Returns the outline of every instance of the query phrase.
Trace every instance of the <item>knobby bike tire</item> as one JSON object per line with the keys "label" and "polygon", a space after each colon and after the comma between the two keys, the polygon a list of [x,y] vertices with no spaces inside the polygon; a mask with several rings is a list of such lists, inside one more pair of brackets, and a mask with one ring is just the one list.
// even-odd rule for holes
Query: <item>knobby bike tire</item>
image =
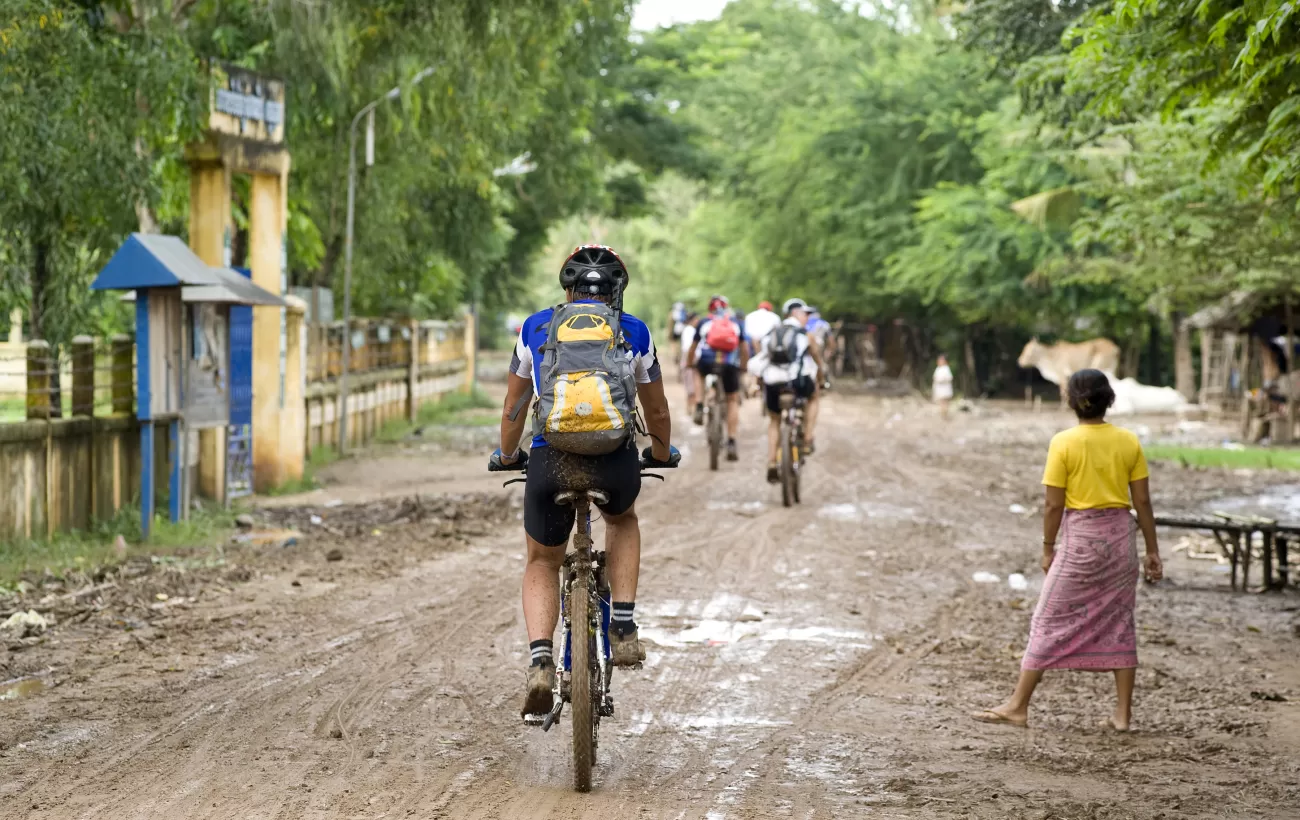
{"label": "knobby bike tire", "polygon": [[797,475],[794,459],[791,425],[783,421],[780,428],[780,472],[783,506],[789,507],[798,500],[796,487]]}
{"label": "knobby bike tire", "polygon": [[722,446],[722,411],[720,406],[715,402],[710,412],[708,435],[709,443],[709,458],[710,470],[715,471],[719,470],[719,465]]}
{"label": "knobby bike tire", "polygon": [[577,792],[590,792],[595,753],[593,741],[595,713],[592,697],[592,680],[590,586],[593,580],[591,569],[576,571],[571,589],[571,631],[570,635],[571,659],[571,681],[570,692],[572,711],[574,787]]}

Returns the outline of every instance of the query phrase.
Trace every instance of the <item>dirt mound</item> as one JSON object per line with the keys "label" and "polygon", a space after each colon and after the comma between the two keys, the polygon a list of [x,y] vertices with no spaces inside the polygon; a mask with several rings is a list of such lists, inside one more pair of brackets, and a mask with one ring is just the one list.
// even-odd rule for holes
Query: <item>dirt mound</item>
{"label": "dirt mound", "polygon": [[503,522],[513,517],[515,510],[499,495],[470,494],[457,496],[389,498],[358,504],[326,504],[261,510],[260,516],[269,524],[306,533],[317,530],[341,537],[352,537],[370,534],[377,528],[391,528],[417,524],[436,527],[448,534],[479,535],[486,531],[486,525]]}

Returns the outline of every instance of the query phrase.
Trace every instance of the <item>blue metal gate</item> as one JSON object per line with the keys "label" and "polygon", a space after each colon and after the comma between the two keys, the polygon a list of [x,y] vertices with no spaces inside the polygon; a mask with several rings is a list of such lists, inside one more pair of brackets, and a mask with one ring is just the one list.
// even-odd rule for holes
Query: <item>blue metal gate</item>
{"label": "blue metal gate", "polygon": [[[226,473],[226,498],[230,499],[251,495],[253,491],[252,387],[253,343],[253,308],[245,305],[232,305],[230,309],[230,411]],[[251,279],[251,271],[245,268],[233,269]]]}

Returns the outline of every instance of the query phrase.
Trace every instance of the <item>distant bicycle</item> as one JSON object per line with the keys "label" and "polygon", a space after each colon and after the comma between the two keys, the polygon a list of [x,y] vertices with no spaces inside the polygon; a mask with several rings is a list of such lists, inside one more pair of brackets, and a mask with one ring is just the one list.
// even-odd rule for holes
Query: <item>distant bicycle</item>
{"label": "distant bicycle", "polygon": [[[591,507],[607,503],[610,497],[602,489],[564,490],[555,495],[555,503],[575,508],[575,521],[571,552],[567,553],[561,568],[561,636],[562,658],[556,679],[554,705],[549,715],[524,717],[525,723],[549,731],[561,714],[565,703],[572,704],[574,784],[575,791],[588,793],[597,750],[600,717],[613,717],[614,705],[611,693],[612,668],[609,635],[611,611],[611,594],[606,573],[606,556],[604,550],[595,548],[591,533]],[[641,468],[662,469],[675,468],[678,462],[656,462],[651,459],[648,450],[642,456]],[[489,467],[493,471],[526,471],[526,460],[517,464]],[[504,486],[525,481],[522,477],[506,481]],[[643,477],[664,478],[658,474],[642,472]]]}
{"label": "distant bicycle", "polygon": [[779,402],[781,410],[779,440],[778,463],[783,506],[788,507],[800,502],[800,474],[806,455],[806,449],[804,437],[804,410],[807,400],[794,394],[791,389],[781,393]]}

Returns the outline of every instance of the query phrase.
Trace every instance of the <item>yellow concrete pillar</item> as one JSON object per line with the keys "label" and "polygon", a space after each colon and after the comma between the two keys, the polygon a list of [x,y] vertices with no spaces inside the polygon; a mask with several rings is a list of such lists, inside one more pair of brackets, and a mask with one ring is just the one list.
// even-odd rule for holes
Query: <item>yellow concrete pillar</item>
{"label": "yellow concrete pillar", "polygon": [[462,390],[466,393],[472,393],[475,382],[475,367],[476,363],[475,350],[477,342],[476,318],[472,313],[465,316],[463,352],[466,361],[465,380]]}
{"label": "yellow concrete pillar", "polygon": [[[189,245],[197,256],[207,265],[225,267],[228,235],[231,223],[230,174],[221,162],[204,161],[191,163]],[[198,489],[201,496],[220,502],[225,502],[225,476],[227,441],[226,429],[199,430]]]}
{"label": "yellow concrete pillar", "polygon": [[304,472],[306,457],[306,398],[305,394],[306,340],[306,303],[299,298],[288,296],[289,307],[287,311],[286,332],[287,349],[286,354],[285,409],[280,415],[281,472],[282,480],[292,480],[301,478]]}
{"label": "yellow concrete pillar", "polygon": [[[285,476],[281,464],[282,447],[280,414],[285,406],[281,379],[282,345],[282,308],[257,306],[253,308],[253,386],[252,409],[253,447],[253,480],[255,491],[264,492],[283,482]],[[275,294],[283,294],[281,258],[283,228],[281,176],[255,173],[252,177],[249,206],[249,237],[248,260],[254,283]]]}

